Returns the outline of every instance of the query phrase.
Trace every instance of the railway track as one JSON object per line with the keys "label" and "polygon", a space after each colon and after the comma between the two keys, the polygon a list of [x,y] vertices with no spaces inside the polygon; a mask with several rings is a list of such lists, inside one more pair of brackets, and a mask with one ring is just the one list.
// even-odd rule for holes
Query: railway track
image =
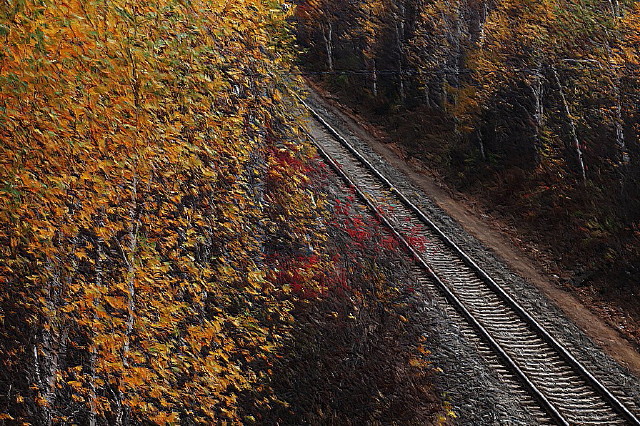
{"label": "railway track", "polygon": [[496,282],[419,208],[400,191],[311,105],[303,101],[315,121],[323,130],[323,136],[312,138],[323,158],[347,184],[352,187],[415,258],[426,277],[423,282],[432,287],[453,306],[463,320],[470,338],[478,341],[478,347],[491,362],[503,382],[528,410],[537,423],[569,425],[640,425],[636,407],[630,408],[598,379]]}

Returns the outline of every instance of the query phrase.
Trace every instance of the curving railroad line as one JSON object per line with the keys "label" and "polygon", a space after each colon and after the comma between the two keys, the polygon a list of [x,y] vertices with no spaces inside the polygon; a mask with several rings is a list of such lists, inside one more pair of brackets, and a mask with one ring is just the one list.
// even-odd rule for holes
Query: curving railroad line
{"label": "curving railroad line", "polygon": [[559,342],[426,215],[400,191],[311,105],[301,100],[312,116],[326,131],[326,137],[312,139],[324,159],[345,182],[355,190],[362,199],[408,250],[431,279],[429,280],[464,319],[492,354],[496,370],[501,372],[504,381],[523,401],[523,405],[529,406],[539,424],[582,425],[640,425],[640,419]]}

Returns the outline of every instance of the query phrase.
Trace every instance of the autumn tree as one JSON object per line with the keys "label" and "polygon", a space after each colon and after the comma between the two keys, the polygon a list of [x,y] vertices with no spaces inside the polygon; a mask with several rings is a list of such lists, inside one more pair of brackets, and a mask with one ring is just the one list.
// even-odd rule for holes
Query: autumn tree
{"label": "autumn tree", "polygon": [[351,12],[354,4],[347,2],[338,2],[327,0],[306,0],[300,2],[296,10],[296,17],[299,24],[299,37],[304,40],[310,46],[315,47],[313,54],[321,50],[325,61],[324,71],[333,72],[336,67],[337,54],[336,49],[341,46],[340,41],[351,22]]}
{"label": "autumn tree", "polygon": [[[175,423],[187,419],[194,423],[242,422],[239,400],[249,394],[255,404],[273,404],[268,389],[268,364],[291,322],[288,302],[291,290],[278,285],[274,273],[285,269],[270,253],[294,255],[322,242],[313,211],[320,207],[307,189],[305,159],[309,156],[297,135],[299,125],[289,119],[292,104],[282,94],[287,84],[277,71],[288,67],[289,55],[273,48],[286,44],[286,9],[271,1],[189,2],[162,0],[147,2],[74,0],[59,2],[44,0],[0,4],[0,283],[2,420],[39,423],[122,424],[134,422]],[[313,270],[322,268],[318,262],[295,265],[302,272],[301,285],[316,286]]]}
{"label": "autumn tree", "polygon": [[[623,126],[620,64],[614,58],[614,45],[624,27],[619,25],[619,17],[611,11],[609,2],[583,2],[579,4],[560,2],[501,1],[491,13],[484,30],[484,36],[473,56],[474,84],[478,96],[476,104],[484,111],[485,117],[492,115],[494,129],[499,125],[495,120],[507,120],[513,123],[513,117],[520,116],[518,130],[530,135],[529,147],[523,149],[532,153],[534,168],[546,154],[571,166],[581,180],[586,180],[590,162],[593,169],[601,169],[609,159],[621,164],[628,161]],[[497,96],[508,101],[503,104],[511,108],[500,112],[488,105],[496,105]],[[596,140],[605,135],[612,137],[616,144],[608,145]],[[485,133],[491,133],[492,129],[485,129]],[[514,138],[510,132],[506,138]]]}

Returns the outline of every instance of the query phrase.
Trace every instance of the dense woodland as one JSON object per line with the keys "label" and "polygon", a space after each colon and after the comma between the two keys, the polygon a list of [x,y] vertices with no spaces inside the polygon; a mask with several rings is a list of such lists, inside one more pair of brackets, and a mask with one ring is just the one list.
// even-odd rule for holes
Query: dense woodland
{"label": "dense woodland", "polygon": [[[21,0],[0,2],[0,424],[302,424],[305,420],[356,423],[403,416],[423,422],[443,409],[429,386],[430,370],[418,331],[407,331],[410,309],[400,301],[402,292],[391,271],[395,247],[377,250],[376,258],[367,260],[362,244],[379,247],[380,232],[358,233],[358,247],[347,245],[357,228],[344,210],[334,210],[314,181],[327,175],[319,166],[296,118],[301,115],[291,96],[292,33],[289,28],[292,8],[275,1],[87,0]],[[385,345],[358,344],[363,329],[376,331],[381,325]],[[412,398],[416,411],[403,413],[404,402]],[[357,385],[345,392],[340,385],[346,379]],[[371,378],[370,367],[390,374]]]}
{"label": "dense woodland", "polygon": [[[638,254],[640,147],[639,117],[640,5],[632,1],[442,1],[402,0],[299,1],[298,7],[272,0],[189,1],[13,0],[0,2],[0,424],[123,424],[302,423],[437,422],[453,415],[433,392],[424,330],[420,330],[394,241],[364,213],[351,194],[323,194],[321,187],[339,187],[316,162],[290,91],[297,85],[291,65],[298,54],[304,67],[380,119],[411,155],[435,165],[458,187],[486,193],[489,199],[511,207],[518,220],[561,232],[569,261],[590,252],[596,264],[621,260],[632,278]],[[299,54],[294,46],[291,24],[297,24]]]}
{"label": "dense woodland", "polygon": [[[276,285],[276,274],[290,273],[277,253],[295,256],[298,250],[322,241],[303,163],[305,146],[295,137],[298,125],[288,120],[280,93],[282,83],[273,72],[288,53],[274,54],[284,30],[286,12],[268,2],[122,1],[4,1],[0,7],[0,271],[3,286],[0,295],[0,392],[2,417],[44,425],[53,423],[126,424],[142,420],[160,423],[189,419],[193,422],[239,421],[238,404],[243,394],[255,392],[256,404],[269,405],[269,395],[264,389],[267,366],[290,323],[289,293]],[[313,286],[319,262],[306,264],[296,265],[298,286]]]}
{"label": "dense woodland", "polygon": [[577,274],[622,273],[611,283],[618,283],[627,295],[640,283],[638,227],[640,219],[640,2],[619,0],[552,1],[506,0],[356,0],[350,1],[300,0],[297,17],[301,62],[309,75],[340,95],[342,100],[386,128],[393,141],[402,145],[408,157],[416,157],[438,170],[455,187],[481,196],[488,206],[511,219],[538,241],[546,238],[556,257]]}

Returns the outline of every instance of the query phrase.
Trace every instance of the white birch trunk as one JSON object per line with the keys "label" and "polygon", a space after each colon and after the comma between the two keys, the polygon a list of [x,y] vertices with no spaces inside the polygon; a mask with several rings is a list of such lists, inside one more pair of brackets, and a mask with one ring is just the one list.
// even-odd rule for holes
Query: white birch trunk
{"label": "white birch trunk", "polygon": [[334,71],[333,50],[333,24],[329,21],[326,27],[322,24],[322,31],[325,47],[327,58],[327,66],[329,71],[332,72]]}
{"label": "white birch trunk", "polygon": [[541,132],[544,125],[544,106],[543,102],[544,96],[544,88],[541,70],[541,66],[540,63],[537,67],[533,83],[530,86],[534,100],[534,117],[535,123],[534,146],[536,166],[540,163],[540,156],[542,152],[541,136]]}
{"label": "white birch trunk", "polygon": [[478,133],[478,140],[481,157],[483,161],[487,161],[486,151],[483,139],[482,130],[483,129],[479,128]]}
{"label": "white birch trunk", "polygon": [[614,86],[616,103],[615,110],[616,115],[615,120],[616,142],[620,155],[621,165],[626,166],[630,161],[629,153],[626,144],[623,125],[624,123],[622,103],[622,96],[620,86],[620,77],[616,76],[614,80]]}
{"label": "white birch trunk", "polygon": [[[96,384],[98,376],[97,372],[98,350],[95,342],[96,334],[93,330],[90,330],[91,335],[89,363],[90,378],[89,385],[89,407],[90,409],[88,422],[89,426],[97,426],[97,386]],[[103,250],[104,244],[104,240],[102,237],[98,236],[96,240],[97,252],[95,285],[99,288],[103,286],[103,260],[104,254]],[[101,218],[98,224],[99,227],[104,226],[104,222]],[[93,321],[97,321],[97,317],[94,313],[93,317]],[[99,302],[96,300],[96,309]]]}
{"label": "white birch trunk", "polygon": [[130,217],[128,230],[129,238],[129,256],[123,253],[128,269],[127,298],[127,315],[123,353],[123,365],[128,367],[128,355],[130,348],[130,342],[135,320],[135,299],[136,295],[135,290],[135,253],[137,249],[137,237],[139,229],[139,222],[136,218],[137,202],[137,189],[138,179],[134,172],[132,193],[131,198],[131,206],[128,213]]}
{"label": "white birch trunk", "polygon": [[399,13],[394,14],[396,41],[396,46],[398,57],[398,71],[399,93],[402,105],[404,104],[406,99],[406,92],[405,88],[403,64],[404,54],[405,21],[405,8],[403,4],[398,5]]}
{"label": "white birch trunk", "polygon": [[374,97],[377,98],[378,96],[378,77],[377,64],[375,59],[374,58],[373,63],[372,88]]}
{"label": "white birch trunk", "polygon": [[551,66],[552,71],[560,94],[565,114],[569,122],[570,128],[570,132],[578,163],[580,170],[582,181],[586,183],[586,170],[584,162],[582,149],[577,135],[577,131],[575,121],[571,113],[569,105],[565,95],[564,90],[555,66]]}

